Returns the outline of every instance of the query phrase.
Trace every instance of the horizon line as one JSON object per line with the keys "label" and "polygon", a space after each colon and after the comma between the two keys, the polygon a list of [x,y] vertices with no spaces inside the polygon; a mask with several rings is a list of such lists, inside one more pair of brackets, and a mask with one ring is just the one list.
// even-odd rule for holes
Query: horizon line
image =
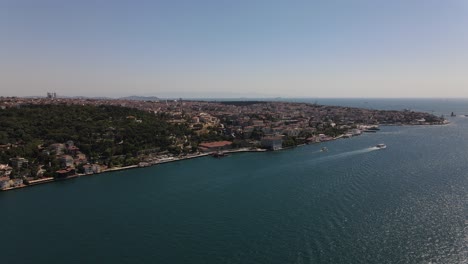
{"label": "horizon line", "polygon": [[[293,99],[351,99],[349,100],[356,99],[403,99],[401,100],[410,99],[468,99],[468,97],[402,97],[321,97],[303,96],[305,97],[297,96],[241,96],[237,96],[202,97],[204,96],[197,97],[189,96],[191,97],[175,96],[167,96],[161,97],[153,95],[145,96],[147,95],[132,95],[115,97],[111,96],[101,96],[69,95],[63,95],[56,98],[69,99],[77,98],[98,99],[124,99],[130,97],[152,98],[165,99],[182,99],[186,100],[195,99],[202,100],[207,99],[211,100],[222,99],[260,99],[264,100]],[[7,98],[48,98],[45,96],[34,95],[18,96],[13,95],[7,96],[0,95],[0,97]]]}

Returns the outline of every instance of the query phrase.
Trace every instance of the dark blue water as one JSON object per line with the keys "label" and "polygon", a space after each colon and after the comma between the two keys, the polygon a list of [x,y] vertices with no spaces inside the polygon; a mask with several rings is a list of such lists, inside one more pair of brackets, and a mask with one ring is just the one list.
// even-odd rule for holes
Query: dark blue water
{"label": "dark blue water", "polygon": [[[379,133],[276,152],[239,154],[220,159],[204,158],[140,169],[104,174],[13,191],[0,193],[1,226],[0,243],[3,263],[468,263],[468,117],[455,117],[448,126],[384,127]],[[448,103],[432,107],[443,113],[468,109]],[[388,147],[384,150],[375,150],[372,146],[384,142]],[[319,151],[323,145],[330,151],[325,153]]]}

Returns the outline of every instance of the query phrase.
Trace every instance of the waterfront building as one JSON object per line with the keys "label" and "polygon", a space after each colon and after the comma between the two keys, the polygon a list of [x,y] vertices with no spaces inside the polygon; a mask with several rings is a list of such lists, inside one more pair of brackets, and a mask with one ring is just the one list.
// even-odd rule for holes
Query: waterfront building
{"label": "waterfront building", "polygon": [[261,140],[261,146],[264,148],[272,150],[277,150],[282,148],[282,145],[283,141],[282,136],[266,136],[268,137],[263,137]]}
{"label": "waterfront building", "polygon": [[84,174],[92,174],[94,173],[93,168],[93,166],[89,164],[87,164],[83,166],[84,172]]}
{"label": "waterfront building", "polygon": [[358,129],[352,129],[351,133],[352,133],[353,136],[358,136],[362,134],[362,131]]}
{"label": "waterfront building", "polygon": [[10,187],[10,178],[6,176],[2,176],[1,178],[0,176],[0,190],[6,189],[6,188]]}
{"label": "waterfront building", "polygon": [[312,136],[308,138],[305,140],[309,143],[316,143],[320,142],[320,138],[317,136]]}
{"label": "waterfront building", "polygon": [[69,168],[65,169],[56,171],[58,177],[65,177],[75,175],[75,169],[71,168]]}
{"label": "waterfront building", "polygon": [[230,149],[232,145],[232,142],[230,141],[217,141],[215,142],[208,142],[199,144],[199,148],[204,152],[220,151],[223,150]]}
{"label": "waterfront building", "polygon": [[61,168],[62,167],[72,167],[74,164],[74,160],[72,156],[68,155],[65,155],[61,156],[59,160]]}
{"label": "waterfront building", "polygon": [[10,180],[10,187],[21,187],[19,186],[23,185],[23,179],[17,178]]}
{"label": "waterfront building", "polygon": [[93,173],[101,173],[101,169],[102,170],[100,165],[98,164],[92,164],[92,169]]}
{"label": "waterfront building", "polygon": [[319,134],[319,138],[321,142],[323,142],[333,140],[333,137],[328,136],[324,134]]}

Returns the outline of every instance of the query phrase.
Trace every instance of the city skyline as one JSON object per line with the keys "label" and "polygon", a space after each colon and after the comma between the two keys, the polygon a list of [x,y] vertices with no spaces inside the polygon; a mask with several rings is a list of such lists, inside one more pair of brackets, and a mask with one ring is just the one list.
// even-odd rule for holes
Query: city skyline
{"label": "city skyline", "polygon": [[460,0],[438,1],[274,1],[131,1],[40,1],[7,1],[0,2],[0,27],[2,46],[0,50],[0,76],[1,96],[45,96],[46,92],[54,91],[61,96],[146,96],[194,98],[201,97],[297,97],[321,98],[340,97],[370,98],[468,97],[468,78],[465,73],[468,69],[468,3]]}

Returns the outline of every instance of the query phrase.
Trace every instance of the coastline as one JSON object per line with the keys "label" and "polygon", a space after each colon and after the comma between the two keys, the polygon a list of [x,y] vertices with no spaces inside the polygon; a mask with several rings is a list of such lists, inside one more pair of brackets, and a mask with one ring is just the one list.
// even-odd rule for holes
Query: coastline
{"label": "coastline", "polygon": [[[174,158],[156,162],[152,163],[147,163],[147,165],[132,165],[121,167],[114,167],[105,169],[98,173],[94,173],[86,174],[83,173],[71,175],[63,178],[56,178],[50,177],[37,180],[34,180],[34,182],[29,184],[24,184],[20,186],[7,188],[0,191],[9,191],[14,190],[21,189],[38,185],[60,181],[69,180],[77,178],[84,176],[93,176],[101,174],[133,169],[152,167],[161,164],[176,162],[182,161],[190,159],[202,158],[203,157],[211,156],[216,152],[207,152],[178,158]],[[270,150],[258,148],[253,149],[249,148],[241,148],[237,149],[224,150],[223,153],[227,154],[261,152],[274,152]],[[342,138],[342,135],[341,135],[329,140],[321,142],[314,142],[281,148],[275,151],[280,151],[292,149],[297,147],[301,147],[312,144],[316,144],[325,142],[332,141]]]}
{"label": "coastline", "polygon": [[[138,165],[132,165],[121,167],[114,167],[103,170],[101,172],[97,173],[86,174],[82,173],[72,175],[62,178],[57,178],[49,177],[36,180],[29,182],[29,184],[23,184],[19,186],[6,188],[1,190],[0,191],[9,191],[14,190],[21,189],[38,185],[60,181],[69,180],[77,178],[84,176],[93,176],[101,174],[126,170],[156,166],[156,165],[193,159],[210,156],[215,152],[209,152],[207,153],[202,153],[183,157],[164,160],[155,162],[144,166]],[[266,149],[251,149],[242,148],[238,149],[227,150],[223,153],[232,153],[255,152],[266,152]]]}
{"label": "coastline", "polygon": [[[212,156],[215,152],[208,152],[202,153],[189,155],[181,157],[175,157],[169,158],[162,160],[158,160],[154,162],[141,162],[137,165],[132,165],[121,167],[114,167],[105,169],[98,173],[94,173],[86,174],[83,173],[71,175],[63,178],[57,178],[49,177],[31,181],[27,184],[23,184],[19,186],[2,189],[0,191],[7,191],[16,190],[52,182],[68,180],[76,178],[83,176],[92,176],[112,172],[134,169],[141,168],[151,167],[156,165],[174,162],[184,161],[184,160],[200,158],[208,156]],[[325,142],[334,141],[340,139],[346,139],[345,135],[342,134],[325,141],[313,142],[306,143],[285,147],[273,151],[279,151],[291,149],[308,145],[313,144],[319,144]],[[237,149],[230,149],[222,151],[225,154],[230,154],[250,152],[270,152],[273,150],[269,150],[260,148],[241,148]],[[447,121],[441,124],[383,124],[379,126],[391,126],[389,127],[398,126],[404,127],[411,126],[444,126],[451,123]],[[352,137],[359,136],[360,135],[355,135]]]}

